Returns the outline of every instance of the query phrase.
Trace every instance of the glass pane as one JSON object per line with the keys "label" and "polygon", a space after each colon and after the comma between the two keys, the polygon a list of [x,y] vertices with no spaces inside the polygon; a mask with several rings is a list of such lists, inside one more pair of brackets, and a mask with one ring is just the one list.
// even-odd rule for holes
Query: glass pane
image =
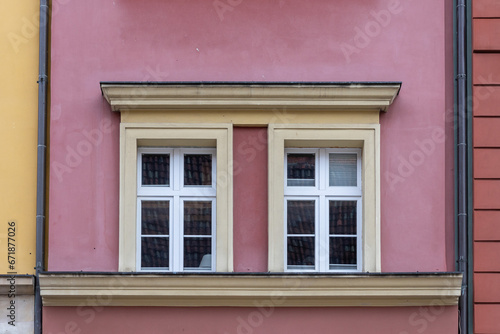
{"label": "glass pane", "polygon": [[357,255],[357,242],[356,237],[330,237],[330,259],[329,261],[330,265],[330,269],[356,269]]}
{"label": "glass pane", "polygon": [[302,201],[289,200],[287,203],[287,234],[315,234],[315,201]]}
{"label": "glass pane", "polygon": [[329,186],[357,186],[357,154],[343,154],[333,153],[329,155]]}
{"label": "glass pane", "polygon": [[141,201],[141,235],[169,235],[169,201]]}
{"label": "glass pane", "polygon": [[159,268],[168,269],[169,265],[169,239],[166,237],[141,237],[141,268]]}
{"label": "glass pane", "polygon": [[212,185],[212,155],[208,154],[185,154],[184,157],[184,185],[187,186],[199,185],[208,186]]}
{"label": "glass pane", "polygon": [[315,154],[287,154],[287,186],[315,186]]}
{"label": "glass pane", "polygon": [[212,218],[212,201],[184,201],[184,235],[212,235],[212,226],[211,222]]}
{"label": "glass pane", "polygon": [[287,237],[287,266],[289,270],[294,268],[290,266],[299,266],[305,269],[314,269],[315,259],[315,237]]}
{"label": "glass pane", "polygon": [[329,234],[346,234],[355,235],[357,232],[357,201],[329,201]]}
{"label": "glass pane", "polygon": [[142,185],[169,185],[170,155],[168,154],[142,154]]}
{"label": "glass pane", "polygon": [[211,245],[212,241],[211,238],[191,238],[187,237],[189,238],[184,238],[184,268],[192,268],[207,269],[211,269],[211,259],[209,259],[211,256]]}

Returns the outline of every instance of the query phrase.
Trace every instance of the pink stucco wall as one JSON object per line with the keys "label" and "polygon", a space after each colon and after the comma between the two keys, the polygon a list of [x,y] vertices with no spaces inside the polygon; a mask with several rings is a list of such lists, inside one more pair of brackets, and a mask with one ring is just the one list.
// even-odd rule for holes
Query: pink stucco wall
{"label": "pink stucco wall", "polygon": [[195,334],[267,334],[290,333],[331,333],[354,334],[364,333],[379,334],[414,334],[419,333],[434,334],[457,333],[457,307],[444,307],[437,305],[430,307],[368,308],[275,308],[271,307],[249,308],[177,308],[155,307],[45,307],[43,314],[43,332],[49,334],[70,334],[85,333],[100,334],[117,333],[124,334],[141,333],[156,334],[172,333]]}
{"label": "pink stucco wall", "polygon": [[233,247],[234,267],[235,272],[267,272],[267,242],[268,200],[267,193],[268,189],[267,164],[267,128],[242,128],[234,127],[233,132],[233,155],[234,165],[233,179],[234,185],[233,206],[234,218],[233,225],[235,242]]}
{"label": "pink stucco wall", "polygon": [[[403,81],[403,89],[389,112],[381,116],[382,132],[381,142],[382,270],[387,271],[436,271],[453,270],[453,245],[450,232],[453,194],[450,172],[449,154],[445,157],[445,146],[452,142],[450,126],[445,139],[445,111],[450,104],[452,77],[446,78],[452,61],[449,36],[445,37],[445,6],[450,0],[339,0],[335,1],[265,0],[246,1],[158,0],[94,0],[80,1],[54,0],[52,23],[50,151],[50,188],[48,270],[117,271],[118,233],[119,117],[111,112],[98,89],[101,81]],[[257,252],[253,260],[237,248],[234,258],[243,261],[238,270],[262,270],[262,252]],[[255,248],[255,242],[263,239],[265,231],[257,231],[252,240],[246,240],[240,226],[235,227],[235,243]],[[234,184],[244,186],[245,180],[236,177]],[[226,3],[224,13],[213,4]]]}

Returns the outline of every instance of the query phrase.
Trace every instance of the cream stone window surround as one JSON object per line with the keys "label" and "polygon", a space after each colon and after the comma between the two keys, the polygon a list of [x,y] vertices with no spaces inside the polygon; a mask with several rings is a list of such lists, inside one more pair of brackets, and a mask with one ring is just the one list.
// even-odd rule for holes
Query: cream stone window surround
{"label": "cream stone window surround", "polygon": [[[363,148],[363,164],[378,166],[378,157],[373,146],[378,144],[378,124],[380,111],[386,111],[399,92],[401,82],[340,83],[172,83],[102,82],[101,89],[112,110],[121,112],[121,153],[120,240],[119,271],[134,271],[136,245],[133,239],[134,231],[131,217],[135,217],[135,206],[131,201],[137,197],[132,179],[136,174],[137,147],[154,145],[165,146],[179,145],[196,146],[210,146],[206,139],[211,136],[196,137],[196,132],[215,123],[235,125],[268,125],[270,133],[269,149],[270,157],[269,175],[280,177],[269,184],[280,184],[283,172],[276,172],[277,166],[282,167],[282,161],[274,165],[273,155],[283,156],[283,148],[294,141],[289,138],[282,142],[279,135],[275,136],[274,131],[285,123],[297,124],[302,134],[307,130],[308,124],[318,122],[331,124],[330,131],[334,136],[305,138],[313,147],[350,146]],[[369,186],[362,196],[367,197],[365,216],[372,213],[376,215],[367,225],[363,245],[364,271],[380,271],[379,241],[375,242],[374,237],[379,239],[378,204],[377,188]],[[227,253],[226,258],[217,258],[216,271],[232,271],[232,215],[228,213],[233,209],[229,190],[224,193],[228,200],[220,201],[217,193],[217,201],[225,205],[222,211],[217,207],[218,216],[217,239],[217,256]],[[283,225],[282,215],[270,216],[284,205],[275,201],[283,192],[272,185],[270,189],[269,246],[269,271],[283,271],[283,236],[278,237],[276,233]],[[218,173],[230,172],[231,152],[219,152],[219,141],[216,154],[227,158],[222,167],[217,166]],[[351,139],[353,133],[363,130],[375,132],[369,141],[362,138]],[[232,140],[229,133],[222,141],[230,148]],[[363,168],[377,174],[379,169]],[[227,212],[226,218],[218,217],[221,212]],[[222,233],[223,247],[219,248]],[[358,122],[363,125],[348,124]],[[325,129],[317,133],[326,133]]]}
{"label": "cream stone window surround", "polygon": [[231,272],[233,267],[232,250],[232,173],[231,165],[232,159],[232,124],[176,124],[162,123],[158,124],[136,123],[122,123],[120,133],[121,140],[120,157],[120,206],[119,271],[130,272],[136,271],[137,253],[137,153],[139,147],[176,147],[216,147],[217,157],[216,177],[217,182],[216,193],[216,235],[217,239],[216,248],[215,270],[221,272]]}
{"label": "cream stone window surround", "polygon": [[350,147],[361,148],[362,156],[362,210],[363,214],[362,221],[362,272],[381,272],[380,241],[380,168],[380,126],[376,124],[321,124],[315,125],[271,124],[268,129],[269,147],[269,179],[274,181],[269,183],[269,206],[274,209],[269,210],[269,270],[273,272],[285,272],[285,263],[284,244],[285,240],[284,207],[284,156],[286,147]]}

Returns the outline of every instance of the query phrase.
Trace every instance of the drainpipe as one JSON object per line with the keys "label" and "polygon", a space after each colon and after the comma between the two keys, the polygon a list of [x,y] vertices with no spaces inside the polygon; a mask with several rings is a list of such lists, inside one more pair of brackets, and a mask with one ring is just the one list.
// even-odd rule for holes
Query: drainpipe
{"label": "drainpipe", "polygon": [[469,320],[468,271],[468,171],[467,166],[468,162],[467,155],[468,151],[467,142],[467,88],[466,65],[466,29],[467,25],[466,18],[466,7],[465,0],[456,0],[456,56],[457,60],[456,67],[456,172],[457,210],[457,243],[458,249],[457,268],[463,275],[462,292],[459,303],[459,333],[468,333]]}
{"label": "drainpipe", "polygon": [[34,334],[42,334],[42,303],[40,294],[39,273],[44,270],[45,248],[45,227],[46,185],[46,133],[48,85],[48,76],[47,72],[48,64],[48,57],[49,11],[48,0],[40,0],[39,65],[38,90],[38,134],[37,157],[37,184],[36,207],[36,263],[34,313]]}

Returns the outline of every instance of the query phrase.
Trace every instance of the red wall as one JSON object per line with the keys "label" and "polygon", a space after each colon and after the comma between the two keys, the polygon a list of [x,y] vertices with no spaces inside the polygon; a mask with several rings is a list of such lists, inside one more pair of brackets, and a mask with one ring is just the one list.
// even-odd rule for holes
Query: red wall
{"label": "red wall", "polygon": [[[381,114],[381,230],[382,270],[388,272],[445,271],[454,270],[453,212],[453,133],[452,0],[322,0],[312,1],[290,0],[219,0],[215,1],[193,0],[91,0],[81,1],[53,0],[51,47],[51,85],[48,271],[116,271],[118,267],[119,159],[119,115],[111,112],[99,89],[100,81],[403,81],[403,88],[388,113]],[[457,333],[457,308],[276,308],[271,315],[249,308],[170,308],[140,307],[79,309],[72,307],[44,307],[44,332],[49,333],[329,333],[398,333]],[[234,269],[242,272],[267,271],[267,209],[267,168],[266,130],[262,128],[234,128]],[[240,321],[251,322],[258,325],[245,328]]]}
{"label": "red wall", "polygon": [[436,302],[436,306],[426,307],[372,308],[274,308],[270,307],[250,308],[177,308],[155,307],[108,307],[104,308],[44,307],[44,333],[53,334],[71,334],[81,333],[104,334],[113,333],[128,334],[137,333],[158,334],[173,333],[196,334],[267,334],[290,333],[331,333],[354,334],[364,333],[379,334],[412,334],[416,333],[437,334],[458,333],[456,307],[444,307]]}
{"label": "red wall", "polygon": [[[50,190],[48,270],[116,271],[118,266],[118,201],[119,191],[118,134],[119,116],[111,112],[99,89],[100,81],[349,81],[403,81],[403,88],[389,112],[381,115],[381,148],[382,270],[387,271],[453,271],[453,188],[451,151],[453,122],[449,119],[452,93],[451,58],[451,35],[446,25],[452,12],[448,10],[452,0],[401,1],[397,0],[340,0],[333,2],[325,0],[310,2],[295,0],[263,1],[231,1],[231,8],[223,13],[217,11],[213,1],[185,0],[160,1],[106,0],[69,1],[55,0],[52,21],[50,155]],[[254,186],[253,193],[259,193],[259,198],[252,198],[257,229],[252,235],[246,235],[244,224],[250,223],[239,200],[251,203],[238,192],[249,181],[238,175],[235,179],[235,267],[242,271],[265,270],[264,193],[263,183]],[[244,141],[253,136],[249,133],[235,131],[235,139]],[[257,173],[259,167],[242,165],[250,173]],[[245,154],[235,153],[236,158],[245,160]],[[261,155],[254,163],[265,163]]]}
{"label": "red wall", "polygon": [[234,218],[233,226],[234,230],[234,272],[268,272],[267,265],[268,208],[267,145],[267,128],[237,128],[233,129],[233,146],[234,172],[233,176],[234,186],[233,206]]}
{"label": "red wall", "polygon": [[500,272],[500,262],[498,254],[500,254],[500,204],[498,200],[500,193],[500,135],[498,130],[500,125],[499,93],[500,73],[499,61],[500,41],[500,7],[498,1],[473,0],[473,137],[473,166],[474,188],[473,197],[474,214],[473,218],[474,234],[474,308],[474,323],[475,333],[482,334],[500,332]]}

